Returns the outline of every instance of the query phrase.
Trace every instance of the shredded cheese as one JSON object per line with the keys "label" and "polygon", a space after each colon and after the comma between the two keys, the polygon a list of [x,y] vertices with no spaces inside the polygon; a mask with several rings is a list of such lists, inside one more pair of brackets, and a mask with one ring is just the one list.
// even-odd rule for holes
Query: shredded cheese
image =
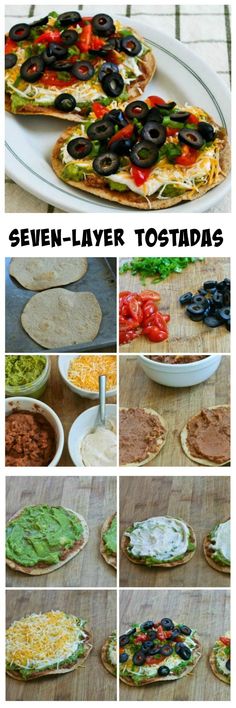
{"label": "shredded cheese", "polygon": [[78,387],[93,392],[99,392],[99,375],[106,375],[106,387],[108,391],[116,387],[116,357],[107,355],[94,355],[92,356],[82,355],[71,360],[68,371],[67,377],[69,381]]}

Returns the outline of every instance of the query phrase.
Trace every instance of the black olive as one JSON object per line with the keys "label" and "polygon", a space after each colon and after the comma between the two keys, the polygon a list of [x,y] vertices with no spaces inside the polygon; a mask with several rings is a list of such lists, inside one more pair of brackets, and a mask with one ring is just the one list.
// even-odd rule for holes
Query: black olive
{"label": "black olive", "polygon": [[223,301],[224,305],[229,306],[231,301],[230,294],[230,292],[227,288],[223,293]]}
{"label": "black olive", "polygon": [[198,130],[203,138],[208,142],[210,142],[214,140],[215,138],[215,132],[213,127],[210,123],[202,121],[201,120],[198,124]]}
{"label": "black olive", "polygon": [[130,159],[132,163],[139,167],[149,167],[153,166],[156,162],[158,158],[158,154],[159,154],[157,146],[153,143],[148,141],[139,141],[132,149],[130,155]]}
{"label": "black olive", "polygon": [[153,648],[154,644],[152,640],[147,640],[142,642],[142,651],[146,652],[144,653],[149,653],[149,650]]}
{"label": "black olive", "polygon": [[42,55],[44,61],[47,66],[51,66],[56,60],[56,58],[54,54],[53,53],[52,49],[48,44],[48,46],[44,51]]}
{"label": "black olive", "polygon": [[117,73],[118,71],[118,66],[115,64],[111,62],[104,62],[99,69],[98,78],[101,83],[103,79],[108,73],[112,72]]}
{"label": "black olive", "polygon": [[156,646],[158,645],[154,646],[152,646],[154,647],[150,649],[149,648],[148,655],[152,656],[157,654],[160,653],[160,646]]}
{"label": "black olive", "polygon": [[87,130],[87,134],[90,139],[95,140],[106,140],[112,137],[114,133],[114,126],[111,121],[108,120],[104,118],[104,119],[93,121],[95,122],[90,124]]}
{"label": "black olive", "polygon": [[214,303],[218,305],[222,305],[223,303],[223,293],[217,290],[213,295],[213,299]]}
{"label": "black olive", "polygon": [[179,627],[180,633],[185,635],[188,636],[191,634],[191,629],[187,626],[183,625],[179,625]]}
{"label": "black olive", "polygon": [[[63,71],[70,72],[72,67],[72,63],[68,61],[63,59],[56,60],[55,58],[55,62],[51,64],[53,70],[59,71]],[[50,68],[50,65],[49,66]]]}
{"label": "black olive", "polygon": [[126,107],[124,113],[128,120],[132,120],[136,118],[141,121],[146,119],[148,112],[148,108],[147,104],[143,101],[136,100],[138,101],[133,101],[129,104]]}
{"label": "black olive", "polygon": [[176,641],[177,637],[178,638],[180,634],[180,632],[178,628],[174,628],[176,629],[173,629],[171,637],[171,641]]}
{"label": "black olive", "polygon": [[230,286],[230,281],[227,280],[229,279],[225,279],[225,280],[218,282],[216,287],[219,292],[223,292],[227,287],[229,290]]}
{"label": "black olive", "polygon": [[175,108],[176,104],[177,103],[173,101],[166,103],[158,103],[158,98],[155,102],[155,107],[158,107],[162,112],[164,109],[165,113],[166,111],[170,112],[171,111]]}
{"label": "black olive", "polygon": [[55,42],[50,42],[48,46],[48,50],[54,55],[56,59],[63,59],[67,57],[68,53],[67,48],[61,45],[63,44],[59,44]]}
{"label": "black olive", "polygon": [[186,305],[192,302],[193,298],[193,294],[190,292],[186,292],[188,293],[185,293],[179,297],[179,301],[181,305]]}
{"label": "black olive", "polygon": [[106,119],[111,120],[112,123],[122,128],[126,126],[128,121],[127,121],[123,112],[119,109],[113,109],[106,114]]}
{"label": "black olive", "polygon": [[226,306],[220,309],[219,310],[219,318],[224,322],[228,322],[226,321],[230,320],[231,314],[230,308]]}
{"label": "black olive", "polygon": [[122,647],[128,644],[129,642],[129,635],[127,634],[123,634],[125,635],[121,635],[119,639],[119,646]]}
{"label": "black olive", "polygon": [[200,305],[204,307],[205,307],[205,303],[206,301],[205,297],[199,294],[197,294],[193,296],[193,301],[191,301],[195,304]]}
{"label": "black olive", "polygon": [[126,636],[131,636],[135,634],[136,632],[136,627],[135,627],[131,629],[126,633],[128,635]]}
{"label": "black olive", "polygon": [[226,669],[230,671],[230,659],[228,659],[226,663]]}
{"label": "black olive", "polygon": [[151,122],[146,122],[141,132],[141,137],[145,140],[149,141],[153,143],[158,147],[160,147],[165,143],[166,135],[166,130],[164,126],[153,121]]}
{"label": "black olive", "polygon": [[103,89],[106,95],[110,97],[115,97],[119,96],[122,92],[124,87],[124,81],[120,73],[118,72],[109,72],[109,73],[105,75],[101,83]]}
{"label": "black olive", "polygon": [[154,107],[150,109],[149,110],[147,116],[147,122],[154,121],[158,123],[162,123],[163,118],[158,107]]}
{"label": "black olive", "polygon": [[121,655],[120,653],[119,659],[120,663],[123,663],[127,661],[129,657],[130,656],[126,653],[124,651]]}
{"label": "black olive", "polygon": [[207,290],[206,290],[203,288],[199,288],[198,291],[199,294],[204,296],[207,295]]}
{"label": "black olive", "polygon": [[217,281],[205,281],[203,284],[204,289],[206,289],[208,291],[215,289],[217,285]]}
{"label": "black olive", "polygon": [[79,60],[81,61],[76,61],[72,66],[71,73],[79,80],[86,81],[90,79],[94,74],[95,70],[94,67],[91,62],[84,60]]}
{"label": "black olive", "polygon": [[213,315],[206,315],[204,318],[204,325],[205,323],[208,327],[213,328],[220,326],[222,323],[218,318]]}
{"label": "black olive", "polygon": [[169,631],[174,629],[174,624],[172,620],[168,618],[163,618],[160,623],[161,623],[162,628],[166,631]]}
{"label": "black olive", "polygon": [[109,35],[114,33],[115,31],[115,27],[113,21],[113,19],[108,15],[104,13],[100,13],[95,15],[92,19],[92,26],[94,34],[104,36],[109,36]]}
{"label": "black olive", "polygon": [[57,17],[57,21],[63,26],[68,27],[66,26],[77,25],[81,20],[81,14],[75,11],[69,11],[61,14]]}
{"label": "black olive", "polygon": [[92,148],[92,143],[87,139],[82,137],[78,137],[73,139],[67,143],[67,150],[70,155],[75,159],[78,159],[86,157],[91,152]]}
{"label": "black olive", "polygon": [[152,640],[156,639],[157,635],[157,632],[155,630],[151,629],[149,630],[147,630],[147,635],[150,640]]}
{"label": "black olive", "polygon": [[184,645],[186,644],[180,644],[182,645],[178,647],[177,644],[175,648],[177,654],[184,660],[189,660],[191,656],[191,651],[188,646]]}
{"label": "black olive", "polygon": [[145,662],[145,655],[141,650],[137,652],[133,655],[133,663],[138,666],[140,666],[144,664]]}
{"label": "black olive", "polygon": [[78,38],[78,34],[75,30],[67,29],[63,31],[61,35],[62,42],[64,46],[69,47],[73,45],[77,42]]}
{"label": "black olive", "polygon": [[176,112],[170,113],[170,116],[169,116],[172,121],[182,122],[182,123],[186,122],[189,117],[189,112],[180,111]]}
{"label": "black olive", "polygon": [[9,53],[5,54],[5,69],[9,69],[16,65],[16,61],[17,63],[17,58],[16,54],[12,53]]}
{"label": "black olive", "polygon": [[19,23],[15,25],[10,29],[9,34],[10,39],[16,42],[18,42],[24,40],[29,37],[30,31],[30,27],[28,24],[24,23]]}
{"label": "black olive", "polygon": [[74,97],[71,94],[67,93],[62,93],[56,97],[55,102],[54,100],[54,105],[56,109],[66,113],[67,112],[73,111],[76,106],[76,101]]}
{"label": "black olive", "polygon": [[230,290],[230,284],[231,284],[229,279],[227,278],[225,278],[223,282],[226,288],[227,286]]}
{"label": "black olive", "polygon": [[140,624],[140,628],[143,632],[144,629],[144,631],[149,629],[153,627],[154,623],[153,621],[149,620],[145,622],[141,625]]}
{"label": "black olive", "polygon": [[231,331],[231,320],[228,320],[226,323],[226,329],[229,331]]}
{"label": "black olive", "polygon": [[121,50],[125,52],[128,56],[132,57],[137,56],[140,52],[142,48],[142,46],[140,42],[135,36],[131,35],[127,35],[127,36],[121,38]]}
{"label": "black olive", "polygon": [[33,83],[37,81],[42,75],[44,71],[44,62],[42,56],[37,55],[29,58],[22,64],[20,68],[20,72],[21,78],[25,81],[29,83]]}
{"label": "black olive", "polygon": [[110,150],[115,153],[121,156],[127,155],[129,154],[133,144],[132,138],[119,138],[115,140],[114,141],[110,146]]}
{"label": "black olive", "polygon": [[166,644],[166,645],[161,646],[160,650],[160,654],[167,657],[171,655],[173,653],[173,649],[170,645]]}
{"label": "black olive", "polygon": [[44,17],[34,21],[31,23],[30,24],[30,28],[39,27],[46,25],[48,22],[48,15]]}
{"label": "black olive", "polygon": [[192,303],[187,306],[186,311],[191,320],[195,321],[199,321],[203,320],[205,313],[205,308],[201,305],[196,304]]}
{"label": "black olive", "polygon": [[158,668],[158,672],[157,672],[159,676],[166,676],[170,673],[170,669],[166,666],[161,666]]}
{"label": "black olive", "polygon": [[94,171],[99,175],[104,176],[108,176],[112,174],[116,173],[119,167],[120,163],[119,157],[113,152],[106,152],[100,155],[99,155],[94,159],[93,164]]}
{"label": "black olive", "polygon": [[186,144],[191,147],[195,149],[200,149],[204,144],[204,140],[202,136],[199,132],[198,130],[190,129],[186,128],[182,128],[178,133],[178,137],[180,142]]}

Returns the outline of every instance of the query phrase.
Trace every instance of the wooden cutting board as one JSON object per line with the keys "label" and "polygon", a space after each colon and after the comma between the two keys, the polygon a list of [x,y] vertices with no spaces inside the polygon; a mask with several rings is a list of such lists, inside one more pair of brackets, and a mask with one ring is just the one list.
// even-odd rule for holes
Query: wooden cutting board
{"label": "wooden cutting board", "polygon": [[116,510],[116,477],[70,477],[7,477],[7,487],[6,506],[8,519],[20,509],[27,505],[42,504],[61,505],[81,513],[84,517],[88,524],[90,533],[88,542],[82,551],[67,563],[54,572],[40,576],[30,576],[11,570],[7,567],[6,583],[8,587],[112,587],[116,585],[116,571],[104,561],[99,549],[101,528],[105,519]]}
{"label": "wooden cutting board", "polygon": [[85,663],[82,667],[67,674],[43,678],[26,682],[17,681],[7,675],[6,688],[6,700],[11,701],[110,701],[116,700],[116,679],[104,669],[100,657],[101,648],[105,640],[112,632],[116,626],[116,591],[49,590],[21,591],[13,590],[7,592],[6,623],[8,627],[11,622],[33,612],[43,612],[53,609],[63,610],[87,620],[88,627],[93,631],[93,648]]}
{"label": "wooden cutting board", "polygon": [[[50,406],[58,415],[63,425],[65,440],[63,452],[58,466],[73,466],[73,464],[69,454],[67,442],[69,431],[75,419],[82,413],[89,408],[98,405],[98,399],[93,400],[88,398],[84,398],[70,390],[61,377],[58,368],[57,359],[59,358],[55,355],[51,355],[51,373],[47,388],[41,399]],[[111,396],[109,399],[109,403],[116,403],[116,398]]]}
{"label": "wooden cutting board", "polygon": [[120,605],[120,628],[122,633],[130,627],[132,622],[142,622],[148,619],[159,620],[163,617],[168,617],[177,622],[181,622],[191,627],[196,628],[202,643],[202,656],[192,673],[178,680],[161,683],[154,683],[144,687],[130,687],[120,681],[120,697],[122,701],[133,701],[137,700],[144,701],[187,701],[196,700],[217,701],[230,700],[230,690],[229,686],[217,679],[210,668],[208,657],[210,650],[220,635],[229,630],[230,624],[230,591],[205,590],[188,590],[184,591],[172,590],[165,591],[123,590],[121,594]]}
{"label": "wooden cutting board", "polygon": [[[206,280],[222,280],[226,277],[230,277],[230,258],[209,258],[189,265],[180,273],[173,273],[166,279],[155,285],[148,278],[144,287],[138,275],[134,276],[129,272],[119,275],[119,291],[130,290],[136,292],[150,288],[159,292],[161,297],[159,307],[161,312],[170,314],[171,319],[168,325],[169,337],[167,341],[160,343],[152,343],[144,336],[138,338],[129,344],[120,347],[120,351],[124,353],[131,352],[190,352],[194,353],[211,352],[230,352],[230,335],[224,326],[209,328],[201,322],[192,322],[185,312],[185,308],[179,304],[179,295],[189,291],[196,293]],[[120,265],[124,262],[132,259],[120,259]]]}
{"label": "wooden cutting board", "polygon": [[120,585],[132,587],[214,587],[230,586],[230,575],[219,572],[210,567],[205,559],[202,546],[205,535],[220,521],[230,517],[230,477],[170,477],[135,477],[120,477],[120,534],[135,521],[140,521],[155,516],[168,516],[179,517],[192,526],[195,532],[197,543],[197,547],[194,557],[186,564],[172,568],[150,568],[130,562],[121,550],[120,555]]}
{"label": "wooden cutting board", "polygon": [[197,466],[184,453],[181,446],[179,436],[181,431],[190,417],[205,407],[228,403],[230,402],[230,356],[224,356],[216,373],[206,381],[198,385],[182,388],[174,388],[162,386],[148,378],[139,365],[137,357],[120,356],[120,406],[135,407],[148,407],[158,411],[163,416],[168,428],[167,440],[159,455],[146,466]]}

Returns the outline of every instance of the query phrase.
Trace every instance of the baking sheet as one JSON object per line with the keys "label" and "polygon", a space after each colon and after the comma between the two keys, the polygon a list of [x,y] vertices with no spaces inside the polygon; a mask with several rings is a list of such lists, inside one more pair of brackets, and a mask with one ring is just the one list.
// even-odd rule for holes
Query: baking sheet
{"label": "baking sheet", "polygon": [[[80,345],[73,345],[50,350],[56,352],[85,352],[101,351],[108,347],[116,347],[116,258],[88,258],[88,270],[82,279],[63,287],[73,292],[79,292],[90,291],[96,296],[102,311],[102,320],[98,335],[93,341]],[[18,353],[23,352],[44,352],[48,351],[30,338],[24,330],[21,324],[21,314],[26,304],[37,291],[28,290],[24,288],[13,278],[9,274],[10,258],[6,258],[6,340],[5,351]]]}

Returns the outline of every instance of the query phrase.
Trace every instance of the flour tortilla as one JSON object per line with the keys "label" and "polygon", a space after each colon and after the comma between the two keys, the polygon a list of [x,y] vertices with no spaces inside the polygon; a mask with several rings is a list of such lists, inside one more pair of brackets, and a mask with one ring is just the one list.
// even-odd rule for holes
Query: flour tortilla
{"label": "flour tortilla", "polygon": [[[157,210],[169,208],[182,202],[191,201],[200,197],[223,181],[230,172],[231,160],[231,153],[229,140],[226,131],[215,123],[214,119],[207,115],[207,118],[217,131],[219,137],[222,141],[223,145],[220,154],[220,162],[221,172],[210,186],[201,186],[196,196],[192,196],[189,191],[184,194],[173,197],[159,199],[155,194],[146,198],[130,190],[122,192],[115,190],[111,190],[107,184],[106,180],[92,172],[92,177],[80,182],[72,180],[66,180],[66,183],[77,189],[88,192],[108,201],[114,201],[124,206],[145,210]],[[64,131],[64,132],[57,141],[53,149],[51,161],[52,167],[59,178],[62,179],[62,173],[65,166],[59,158],[61,148],[68,139],[70,135],[75,131],[73,127]]]}
{"label": "flour tortilla", "polygon": [[101,660],[106,670],[114,676],[116,676],[116,667],[111,664],[108,660],[108,650],[110,642],[113,639],[112,634],[111,636],[107,638],[102,647],[101,654]]}
{"label": "flour tortilla", "polygon": [[72,292],[63,288],[57,288],[44,291],[36,294],[28,301],[21,315],[21,322],[24,329],[30,337],[44,348],[51,349],[72,345],[78,345],[92,341],[96,338],[101,324],[102,314],[100,306],[94,294],[90,292]]}
{"label": "flour tortilla", "polygon": [[194,639],[197,645],[193,651],[192,656],[194,659],[193,663],[187,666],[184,670],[180,675],[172,676],[168,675],[163,677],[159,676],[143,680],[137,684],[134,683],[131,678],[125,677],[120,676],[120,680],[130,686],[138,688],[146,685],[152,683],[159,682],[163,682],[181,679],[188,674],[192,672],[202,655],[202,648],[199,636],[195,633]]}
{"label": "flour tortilla", "polygon": [[[187,428],[188,422],[183,429],[180,434],[181,444],[184,452],[187,457],[198,464],[202,466],[223,466],[229,463],[230,459],[227,462],[219,464],[211,461],[206,458],[202,458],[194,457],[190,452],[188,447],[187,440],[188,435]],[[219,408],[224,408],[228,409],[231,407],[227,404],[221,404],[223,405],[212,406],[207,408],[206,410],[213,410]],[[198,411],[198,412],[188,420],[191,420],[197,416],[202,412]]]}
{"label": "flour tortilla", "polygon": [[214,648],[213,648],[209,656],[209,662],[212,670],[216,677],[220,680],[228,685],[230,685],[230,674],[227,676],[226,676],[218,671],[215,660]]}
{"label": "flour tortilla", "polygon": [[[165,443],[168,430],[165,421],[161,415],[156,411],[151,408],[143,407],[139,407],[147,413],[154,415],[158,418],[160,423],[164,429],[163,437],[157,438],[156,443],[156,451],[149,453],[147,457],[143,461],[139,462],[134,462],[122,466],[130,467],[134,466],[135,467],[139,466],[143,466],[147,464],[158,455]],[[133,407],[121,407],[120,410],[128,410]]]}
{"label": "flour tortilla", "polygon": [[[187,551],[184,556],[182,560],[171,561],[163,563],[150,563],[146,564],[144,559],[140,558],[136,558],[128,553],[128,548],[130,541],[129,537],[126,536],[124,531],[121,540],[121,548],[124,553],[129,560],[134,564],[143,565],[147,567],[155,567],[156,569],[163,568],[169,568],[185,564],[191,560],[195,553],[196,548],[192,551]],[[196,545],[196,538],[195,533],[192,527],[188,523],[187,526],[190,532],[190,541]],[[129,527],[130,529],[131,523]]]}
{"label": "flour tortilla", "polygon": [[6,668],[6,673],[11,677],[19,681],[27,682],[39,678],[50,675],[55,675],[64,674],[72,671],[82,666],[86,660],[93,647],[93,635],[91,630],[85,624],[84,630],[89,637],[85,640],[86,647],[85,648],[85,654],[77,659],[75,663],[71,665],[64,668],[60,668],[52,670],[48,669],[44,671],[39,672],[35,671],[29,678],[25,679],[16,671],[11,671]]}
{"label": "flour tortilla", "polygon": [[116,515],[116,513],[114,513],[107,518],[104,523],[101,530],[100,551],[105,561],[114,568],[116,569],[117,567],[117,555],[110,554],[107,552],[103,538],[104,533],[108,530],[111,524],[113,519]]}
{"label": "flour tortilla", "polygon": [[[208,533],[205,537],[203,541],[203,549],[206,561],[211,567],[220,572],[227,573],[225,574],[230,574],[231,570],[230,566],[225,565],[225,566],[218,563],[213,559],[212,555],[214,552],[214,550],[210,548],[211,541],[210,540],[210,534]],[[224,523],[224,522],[229,520],[229,518],[228,518],[223,521],[218,522],[219,524]]]}
{"label": "flour tortilla", "polygon": [[[71,549],[66,559],[59,561],[57,564],[49,565],[42,567],[37,566],[30,567],[26,567],[21,565],[10,559],[6,558],[6,564],[13,570],[19,571],[24,574],[33,575],[37,576],[47,574],[56,570],[65,564],[78,554],[84,547],[88,541],[89,537],[89,529],[87,524],[83,516],[72,510],[66,507],[63,507],[68,511],[73,513],[78,519],[81,523],[83,527],[83,535],[79,547],[78,544],[75,550]],[[14,519],[18,518],[24,510],[25,507],[23,507],[15,514],[8,520],[8,524]]]}
{"label": "flour tortilla", "polygon": [[72,283],[81,279],[85,274],[87,270],[87,258],[48,258],[41,257],[37,258],[11,258],[9,274],[16,279],[24,288],[39,291]]}
{"label": "flour tortilla", "polygon": [[[141,95],[152,78],[156,69],[156,61],[154,55],[150,49],[140,61],[140,70],[142,70],[142,74],[130,85],[125,86],[129,96],[129,101],[133,100]],[[80,113],[71,111],[67,113],[60,111],[51,106],[36,106],[38,105],[28,103],[17,110],[13,115],[45,115],[58,118],[72,122],[81,122],[82,116]],[[5,110],[10,113],[12,113],[11,104],[11,98],[9,94],[5,92]],[[136,31],[129,27],[125,27],[130,31],[131,34],[135,34],[136,37],[143,41],[141,35]],[[117,107],[121,106],[118,96],[117,103]],[[104,98],[106,98],[106,94],[104,94]]]}

